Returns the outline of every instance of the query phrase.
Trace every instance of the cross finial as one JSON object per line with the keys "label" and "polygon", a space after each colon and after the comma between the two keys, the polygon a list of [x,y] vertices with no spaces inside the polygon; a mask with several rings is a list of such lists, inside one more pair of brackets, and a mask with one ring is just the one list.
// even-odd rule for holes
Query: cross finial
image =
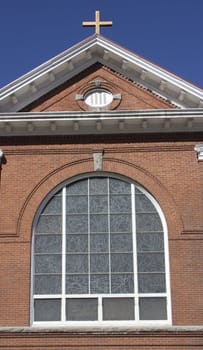
{"label": "cross finial", "polygon": [[112,21],[100,21],[100,11],[96,11],[95,14],[95,21],[83,22],[83,26],[92,26],[90,27],[94,26],[95,28],[95,32],[96,34],[100,34],[100,27],[103,26],[112,26]]}

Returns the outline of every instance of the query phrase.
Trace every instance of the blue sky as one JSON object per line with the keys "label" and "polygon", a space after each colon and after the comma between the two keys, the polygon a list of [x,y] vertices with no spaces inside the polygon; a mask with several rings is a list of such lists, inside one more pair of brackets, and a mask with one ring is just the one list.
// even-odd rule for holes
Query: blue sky
{"label": "blue sky", "polygon": [[74,0],[0,0],[0,31],[1,35],[0,58],[0,87],[4,86],[51,58],[94,33],[94,29],[81,27],[82,21],[94,20],[96,9],[101,11],[101,20],[113,20],[113,27],[102,28],[101,34],[108,38],[187,80],[198,86],[203,87],[203,0]]}

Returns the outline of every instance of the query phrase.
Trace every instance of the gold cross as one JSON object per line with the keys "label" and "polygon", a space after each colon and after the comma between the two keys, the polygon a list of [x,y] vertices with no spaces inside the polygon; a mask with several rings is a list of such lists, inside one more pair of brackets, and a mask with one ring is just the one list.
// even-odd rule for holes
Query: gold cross
{"label": "gold cross", "polygon": [[82,23],[84,27],[85,26],[95,26],[95,32],[96,34],[100,34],[100,27],[103,26],[112,26],[112,21],[100,21],[100,11],[96,11],[95,14],[95,21],[85,22]]}

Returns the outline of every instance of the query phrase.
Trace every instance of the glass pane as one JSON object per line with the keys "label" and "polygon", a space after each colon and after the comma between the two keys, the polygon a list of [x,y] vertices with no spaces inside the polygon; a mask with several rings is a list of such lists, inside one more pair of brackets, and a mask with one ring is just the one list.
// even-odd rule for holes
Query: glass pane
{"label": "glass pane", "polygon": [[110,226],[111,232],[131,232],[132,230],[132,220],[131,215],[119,214],[121,215],[111,215],[110,218]]}
{"label": "glass pane", "polygon": [[157,298],[150,297],[148,298],[140,298],[139,301],[139,306],[140,320],[165,320],[167,319],[167,315],[166,298],[161,297]]}
{"label": "glass pane", "polygon": [[134,320],[134,299],[132,298],[103,298],[103,319],[106,320]]}
{"label": "glass pane", "polygon": [[61,215],[62,209],[62,197],[60,196],[55,196],[51,198],[51,199],[46,206],[43,211],[43,214],[56,214],[54,215],[58,214]]}
{"label": "glass pane", "polygon": [[109,293],[109,276],[107,275],[99,274],[97,275],[91,275],[90,278],[90,286],[91,294],[100,293]]}
{"label": "glass pane", "polygon": [[151,212],[156,212],[156,209],[152,203],[150,199],[143,194],[136,194],[135,200],[135,204],[136,212],[142,212],[140,213]]}
{"label": "glass pane", "polygon": [[88,197],[86,196],[69,196],[67,197],[66,198],[66,211],[68,214],[73,213],[73,214],[88,213]]}
{"label": "glass pane", "polygon": [[92,233],[107,232],[108,232],[108,215],[100,215],[94,214],[96,215],[90,215],[90,229]]}
{"label": "glass pane", "polygon": [[111,271],[114,272],[133,272],[133,254],[129,254],[131,253],[127,254],[111,254]]}
{"label": "glass pane", "polygon": [[111,252],[131,252],[133,251],[132,240],[132,234],[126,234],[128,233],[122,234],[117,234],[113,233],[115,234],[111,234]]}
{"label": "glass pane", "polygon": [[90,213],[108,213],[108,197],[106,196],[96,195],[98,196],[90,196],[89,201],[90,199]]}
{"label": "glass pane", "polygon": [[138,285],[139,293],[162,293],[166,292],[165,278],[165,274],[163,273],[155,274],[157,273],[139,273],[138,276]]}
{"label": "glass pane", "polygon": [[164,250],[164,238],[163,233],[159,232],[161,233],[137,233],[137,248],[138,252],[151,251],[163,252]]}
{"label": "glass pane", "polygon": [[34,281],[34,294],[61,294],[61,275],[36,275]]}
{"label": "glass pane", "polygon": [[67,233],[87,233],[88,231],[88,215],[68,215],[66,219],[67,221]]}
{"label": "glass pane", "polygon": [[66,245],[67,252],[72,252],[70,253],[79,252],[87,252],[88,250],[88,235],[86,234],[72,234],[74,235],[68,234],[66,237],[67,242]]}
{"label": "glass pane", "polygon": [[112,274],[111,277],[111,292],[114,293],[121,293],[119,294],[126,293],[134,293],[134,278],[133,274]]}
{"label": "glass pane", "polygon": [[90,259],[90,268],[91,272],[96,272],[94,273],[101,272],[108,272],[109,270],[109,255],[107,254],[91,254]]}
{"label": "glass pane", "polygon": [[160,218],[158,214],[136,214],[136,224],[137,232],[141,232],[162,231],[163,229],[162,224]]}
{"label": "glass pane", "polygon": [[121,180],[115,179],[110,178],[109,181],[109,189],[110,193],[121,194],[130,194],[131,192],[131,185],[128,183]]}
{"label": "glass pane", "polygon": [[61,235],[36,235],[35,238],[34,249],[35,253],[60,253],[62,249],[62,240]]}
{"label": "glass pane", "polygon": [[55,299],[44,299],[42,300],[35,300],[34,303],[34,320],[37,321],[60,321],[61,319],[60,312],[61,314],[61,300]]}
{"label": "glass pane", "polygon": [[72,321],[94,321],[98,319],[98,302],[96,298],[94,299],[66,299],[66,310],[67,320]]}
{"label": "glass pane", "polygon": [[87,273],[88,271],[88,255],[86,254],[69,254],[67,255],[66,264],[66,269],[67,273]]}
{"label": "glass pane", "polygon": [[87,196],[88,192],[88,180],[86,179],[82,180],[81,180],[71,184],[67,186],[67,191],[66,189],[67,195],[81,195],[86,194]]}
{"label": "glass pane", "polygon": [[163,253],[139,253],[137,254],[138,260],[138,271],[141,272],[164,272],[165,268],[164,255]]}
{"label": "glass pane", "polygon": [[66,294],[87,294],[88,292],[88,275],[84,275],[86,274],[82,275],[66,275]]}
{"label": "glass pane", "polygon": [[113,213],[131,213],[131,196],[129,195],[111,195],[110,200],[110,212]]}
{"label": "glass pane", "polygon": [[50,233],[61,234],[62,232],[62,218],[61,216],[47,215],[41,215],[37,224],[36,233]]}
{"label": "glass pane", "polygon": [[90,194],[107,194],[108,190],[108,185],[107,178],[98,177],[96,178],[90,178]]}
{"label": "glass pane", "polygon": [[93,234],[95,235],[91,235],[90,240],[90,244],[91,248],[90,248],[92,253],[95,252],[108,252],[109,250],[109,239],[108,235],[98,234]]}
{"label": "glass pane", "polygon": [[55,255],[35,255],[35,273],[51,273],[49,274],[56,273],[61,273],[61,255],[57,254]]}

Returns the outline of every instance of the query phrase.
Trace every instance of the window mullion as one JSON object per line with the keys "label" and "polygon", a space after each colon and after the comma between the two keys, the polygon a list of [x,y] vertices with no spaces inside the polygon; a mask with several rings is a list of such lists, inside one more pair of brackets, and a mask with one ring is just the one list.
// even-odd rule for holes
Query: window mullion
{"label": "window mullion", "polygon": [[135,298],[134,302],[135,308],[135,320],[138,320],[139,316],[138,301],[138,280],[137,261],[137,251],[136,232],[136,217],[135,198],[135,185],[133,184],[131,184],[131,196],[132,214],[132,232],[133,250],[133,261],[134,279],[134,288]]}
{"label": "window mullion", "polygon": [[88,219],[87,217],[88,221],[88,293],[91,294],[91,287],[90,283],[91,275],[90,277],[91,269],[90,271],[91,263],[91,259],[90,242],[90,238],[91,240],[90,233],[90,180],[88,177]]}
{"label": "window mullion", "polygon": [[61,308],[61,318],[62,322],[65,322],[66,318],[66,294],[66,187],[64,187],[62,193],[62,289]]}
{"label": "window mullion", "polygon": [[109,176],[107,179],[108,189],[107,187],[108,203],[108,231],[109,241],[108,239],[109,251],[109,292],[111,295],[111,239],[110,222],[110,198],[109,181]]}

